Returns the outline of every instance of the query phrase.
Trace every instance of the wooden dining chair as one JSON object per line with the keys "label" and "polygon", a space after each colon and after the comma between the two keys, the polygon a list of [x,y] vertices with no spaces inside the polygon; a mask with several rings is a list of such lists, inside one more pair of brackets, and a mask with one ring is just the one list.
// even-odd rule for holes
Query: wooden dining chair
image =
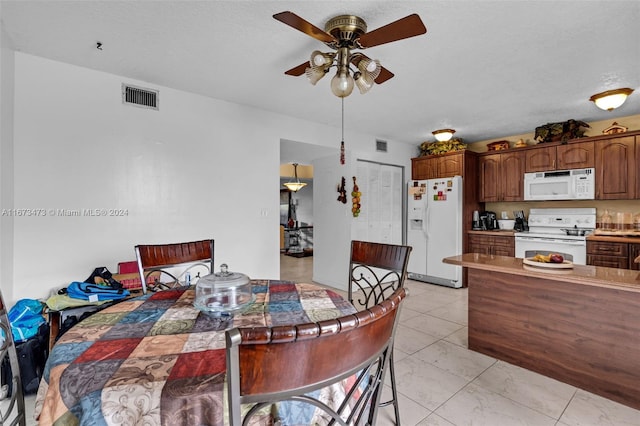
{"label": "wooden dining chair", "polygon": [[[213,272],[214,252],[214,239],[177,243],[150,245],[135,245],[135,251],[143,294],[147,292],[147,287],[154,291],[166,289],[184,285],[186,273],[194,267],[203,267],[209,272]],[[158,275],[152,284],[148,286],[149,278],[153,274]]]}
{"label": "wooden dining chair", "polygon": [[9,425],[13,426],[18,425],[24,426],[26,423],[26,415],[23,390],[22,385],[17,352],[15,346],[5,304],[0,291],[0,360],[4,365],[6,357],[11,368],[11,374],[2,385],[0,392],[0,426]]}
{"label": "wooden dining chair", "polygon": [[[276,412],[289,413],[293,411],[297,424],[310,424],[310,418],[301,419],[302,412],[306,413],[301,406],[315,408],[314,414],[340,425],[375,425],[384,377],[390,355],[401,303],[407,291],[401,287],[387,299],[369,309],[334,319],[296,325],[252,328],[236,328],[226,331],[227,359],[227,384],[230,426],[245,425],[265,411],[272,412],[274,403]],[[322,398],[323,393],[318,391],[331,385],[344,387],[344,399],[335,401],[331,398]],[[241,408],[241,404],[251,404],[247,407]],[[296,410],[292,404],[299,404]]]}
{"label": "wooden dining chair", "polygon": [[[379,303],[399,288],[403,288],[407,273],[407,267],[412,247],[408,246],[353,240],[351,246],[349,273],[348,300],[358,309],[367,309]],[[400,418],[394,368],[393,351],[391,351],[389,370],[392,394],[391,400],[381,402],[380,406],[394,405],[395,425],[400,425]]]}

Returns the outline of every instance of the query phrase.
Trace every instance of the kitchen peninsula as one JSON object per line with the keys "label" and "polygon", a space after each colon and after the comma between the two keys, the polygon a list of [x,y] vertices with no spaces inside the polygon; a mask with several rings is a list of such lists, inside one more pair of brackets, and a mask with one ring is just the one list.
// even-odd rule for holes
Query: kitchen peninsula
{"label": "kitchen peninsula", "polygon": [[632,270],[580,265],[564,269],[550,269],[526,265],[520,258],[472,253],[442,259],[445,263],[464,266],[468,271],[468,345],[471,349],[545,375],[640,410],[640,272]]}

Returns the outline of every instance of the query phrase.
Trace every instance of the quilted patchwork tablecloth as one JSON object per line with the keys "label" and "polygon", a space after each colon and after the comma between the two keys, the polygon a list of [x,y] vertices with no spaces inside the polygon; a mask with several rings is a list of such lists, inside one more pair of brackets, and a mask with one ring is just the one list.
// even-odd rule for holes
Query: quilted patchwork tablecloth
{"label": "quilted patchwork tablecloth", "polygon": [[214,425],[222,425],[226,416],[225,375],[226,369],[224,329],[240,326],[261,326],[294,324],[333,318],[356,312],[353,306],[335,292],[315,285],[280,281],[254,280],[251,286],[257,300],[248,310],[231,318],[213,317],[194,308],[195,286],[148,294],[121,302],[103,310],[80,322],[62,336],[51,352],[38,393],[35,412],[40,425]]}

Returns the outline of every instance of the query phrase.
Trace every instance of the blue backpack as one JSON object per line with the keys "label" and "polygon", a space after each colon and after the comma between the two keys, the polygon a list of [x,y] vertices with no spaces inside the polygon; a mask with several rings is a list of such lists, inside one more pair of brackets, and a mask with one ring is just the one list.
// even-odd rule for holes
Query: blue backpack
{"label": "blue backpack", "polygon": [[27,340],[37,335],[40,325],[46,322],[42,314],[44,305],[42,302],[34,299],[19,299],[16,303],[10,310],[8,314],[8,318],[10,323],[14,342],[19,343]]}
{"label": "blue backpack", "polygon": [[79,299],[86,300],[90,302],[110,300],[116,300],[123,299],[129,296],[130,292],[124,288],[115,289],[109,286],[95,284],[83,282],[71,282],[66,289],[66,290],[69,297]]}

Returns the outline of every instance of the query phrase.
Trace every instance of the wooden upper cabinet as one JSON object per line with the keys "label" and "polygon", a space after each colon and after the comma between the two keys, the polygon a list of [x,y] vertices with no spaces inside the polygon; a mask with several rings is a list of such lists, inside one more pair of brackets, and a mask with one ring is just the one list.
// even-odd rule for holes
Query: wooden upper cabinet
{"label": "wooden upper cabinet", "polygon": [[591,168],[595,166],[594,147],[594,142],[580,142],[563,145],[556,146],[557,158],[556,169],[560,170],[584,168]]}
{"label": "wooden upper cabinet", "polygon": [[524,186],[525,156],[523,152],[514,151],[514,152],[505,153],[501,154],[501,175],[502,197],[500,201],[522,201],[524,198]]}
{"label": "wooden upper cabinet", "polygon": [[479,197],[479,202],[495,202],[500,201],[501,190],[500,185],[500,166],[501,154],[493,154],[479,157],[479,172],[480,176]]}
{"label": "wooden upper cabinet", "polygon": [[479,193],[479,201],[484,202],[515,201],[522,201],[524,197],[523,192],[523,181],[525,166],[525,153],[521,151],[511,151],[513,152],[491,154],[480,156],[479,161],[480,184]]}
{"label": "wooden upper cabinet", "polygon": [[594,167],[595,162],[594,155],[594,142],[574,142],[576,143],[545,147],[537,147],[526,151],[525,168],[526,172],[536,172],[554,170],[562,170]]}
{"label": "wooden upper cabinet", "polygon": [[636,195],[636,167],[635,136],[628,136],[595,141],[596,199],[633,199]]}
{"label": "wooden upper cabinet", "polygon": [[439,158],[438,165],[438,177],[452,177],[457,175],[462,177],[463,173],[463,158],[462,154],[457,156],[444,156]]}
{"label": "wooden upper cabinet", "polygon": [[450,153],[440,155],[426,156],[416,158],[412,158],[412,180],[422,180],[457,176],[464,176],[465,157],[467,154],[463,151]]}
{"label": "wooden upper cabinet", "polygon": [[537,147],[534,149],[527,150],[525,153],[525,172],[538,172],[542,171],[555,170],[556,158],[556,149],[555,145],[550,147]]}
{"label": "wooden upper cabinet", "polygon": [[412,171],[411,175],[413,180],[423,180],[430,179],[435,177],[437,173],[437,162],[435,158],[425,157],[420,157],[416,158],[412,158]]}

